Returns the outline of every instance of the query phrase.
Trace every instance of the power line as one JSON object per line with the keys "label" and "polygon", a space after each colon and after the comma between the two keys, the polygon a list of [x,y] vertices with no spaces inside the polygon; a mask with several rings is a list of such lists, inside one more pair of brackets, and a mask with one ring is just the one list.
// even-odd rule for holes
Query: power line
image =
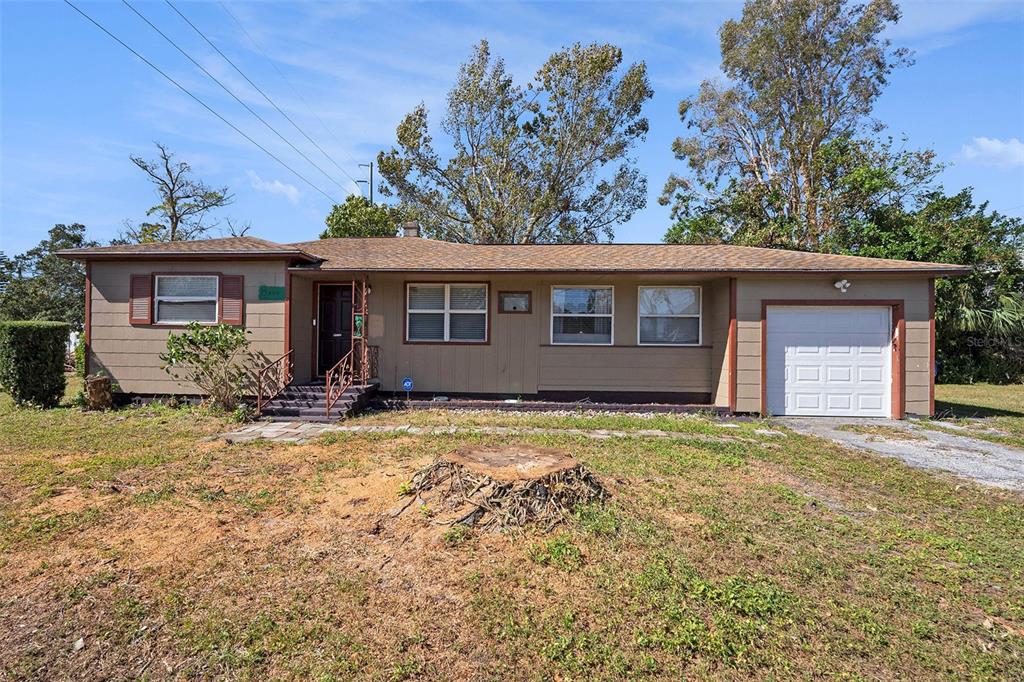
{"label": "power line", "polygon": [[312,188],[334,203],[339,203],[337,199],[328,194],[310,181],[301,174],[264,147],[212,108],[186,88],[137,51],[128,45],[109,30],[99,23],[69,0],[64,0],[64,2],[95,26],[177,87],[212,114],[234,130]]}
{"label": "power line", "polygon": [[342,190],[346,189],[290,141],[286,138],[253,109],[204,67],[187,52],[137,10],[128,0],[122,0],[123,3],[177,50],[217,84],[279,138],[328,179]]}
{"label": "power line", "polygon": [[339,146],[345,146],[341,141],[311,106],[307,100],[284,73],[262,48],[236,16],[232,12],[225,3],[218,0],[218,4],[235,23],[253,46],[257,50],[304,105],[308,113],[316,119],[324,130]]}
{"label": "power line", "polygon": [[191,21],[169,0],[165,0],[166,4],[176,13],[240,75],[279,113],[301,134],[314,146],[318,149],[325,158],[354,183],[359,182],[343,168],[283,110],[257,85]]}

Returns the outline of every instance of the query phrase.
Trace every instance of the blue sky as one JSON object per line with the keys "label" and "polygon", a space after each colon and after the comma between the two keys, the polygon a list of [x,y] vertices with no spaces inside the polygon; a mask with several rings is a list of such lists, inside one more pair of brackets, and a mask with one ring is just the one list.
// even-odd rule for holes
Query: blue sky
{"label": "blue sky", "polygon": [[[366,177],[362,164],[393,143],[395,125],[421,100],[438,116],[458,67],[478,40],[486,37],[520,82],[526,81],[551,52],[575,41],[608,41],[623,47],[627,61],[646,61],[655,94],[646,109],[652,132],[635,153],[649,181],[649,205],[616,231],[616,242],[657,242],[669,224],[668,211],[655,202],[667,175],[682,168],[670,151],[671,140],[683,130],[675,112],[679,99],[693,93],[701,79],[718,74],[717,28],[727,17],[739,15],[739,2],[331,3],[231,3],[227,5],[259,49],[218,2],[178,3],[179,8],[255,81],[353,178]],[[37,243],[54,222],[83,222],[94,240],[107,241],[117,235],[125,218],[140,221],[154,201],[150,186],[129,161],[129,154],[154,155],[153,141],[163,141],[211,185],[228,185],[237,200],[217,215],[253,225],[252,234],[281,242],[317,237],[331,203],[209,113],[61,2],[0,2],[0,250],[14,255]],[[895,74],[875,113],[895,135],[907,134],[911,147],[931,147],[949,167],[940,180],[950,192],[969,185],[997,211],[1024,216],[1024,2],[904,2],[904,20],[890,32],[894,41],[915,51],[916,64]],[[338,198],[358,188],[293,129],[163,2],[138,2],[137,7],[335,179],[329,180],[271,133],[119,2],[80,2],[82,8],[319,187]]]}

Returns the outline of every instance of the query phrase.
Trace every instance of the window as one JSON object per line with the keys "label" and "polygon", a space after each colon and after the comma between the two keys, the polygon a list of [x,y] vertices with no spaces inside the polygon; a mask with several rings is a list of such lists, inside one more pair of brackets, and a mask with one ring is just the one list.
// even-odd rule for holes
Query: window
{"label": "window", "polygon": [[552,344],[568,344],[613,345],[613,287],[561,286],[552,288],[552,309],[551,340]]}
{"label": "window", "polygon": [[638,344],[643,345],[699,345],[701,341],[701,287],[668,286],[666,287],[639,287],[638,316]]}
{"label": "window", "polygon": [[407,327],[406,340],[413,342],[487,342],[487,312],[488,290],[486,284],[408,284],[407,289]]}
{"label": "window", "polygon": [[499,313],[531,313],[531,292],[527,291],[506,291],[498,293],[499,301]]}
{"label": "window", "polygon": [[218,320],[218,299],[219,275],[157,275],[155,279],[155,322],[160,323],[181,324],[195,321],[215,324]]}

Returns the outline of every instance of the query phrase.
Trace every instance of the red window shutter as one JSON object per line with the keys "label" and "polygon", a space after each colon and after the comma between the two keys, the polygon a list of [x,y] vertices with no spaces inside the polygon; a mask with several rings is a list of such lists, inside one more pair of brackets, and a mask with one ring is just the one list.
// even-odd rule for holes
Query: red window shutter
{"label": "red window shutter", "polygon": [[244,277],[239,275],[222,275],[220,279],[220,321],[225,324],[238,325],[243,324],[244,296]]}
{"label": "red window shutter", "polygon": [[129,308],[129,324],[152,324],[153,313],[152,278],[151,274],[131,274],[130,279]]}

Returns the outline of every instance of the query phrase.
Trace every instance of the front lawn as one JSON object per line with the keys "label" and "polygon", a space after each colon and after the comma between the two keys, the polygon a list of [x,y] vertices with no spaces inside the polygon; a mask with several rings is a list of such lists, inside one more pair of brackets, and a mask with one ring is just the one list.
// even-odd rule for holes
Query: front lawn
{"label": "front lawn", "polygon": [[939,427],[950,424],[960,427],[966,427],[971,435],[992,441],[1024,448],[1024,384],[1007,385],[977,384],[957,385],[941,385],[936,385],[936,420],[930,423]]}
{"label": "front lawn", "polygon": [[[231,426],[201,411],[148,408],[87,415],[70,409],[23,411],[0,403],[0,677],[486,679],[874,678],[1019,679],[1024,675],[1024,498],[790,433],[775,436],[755,422],[732,430],[703,417],[557,416],[415,413],[417,423],[542,425],[547,428],[663,429],[677,432],[677,438],[591,438],[570,434],[520,435],[335,433],[304,446],[254,442],[232,445],[212,437]],[[552,533],[504,534],[454,531],[436,524],[432,510],[414,505],[398,516],[400,486],[415,469],[458,447],[511,442],[564,448],[591,467],[613,494],[609,506],[587,508]],[[409,415],[377,414],[366,423],[408,423]]]}

